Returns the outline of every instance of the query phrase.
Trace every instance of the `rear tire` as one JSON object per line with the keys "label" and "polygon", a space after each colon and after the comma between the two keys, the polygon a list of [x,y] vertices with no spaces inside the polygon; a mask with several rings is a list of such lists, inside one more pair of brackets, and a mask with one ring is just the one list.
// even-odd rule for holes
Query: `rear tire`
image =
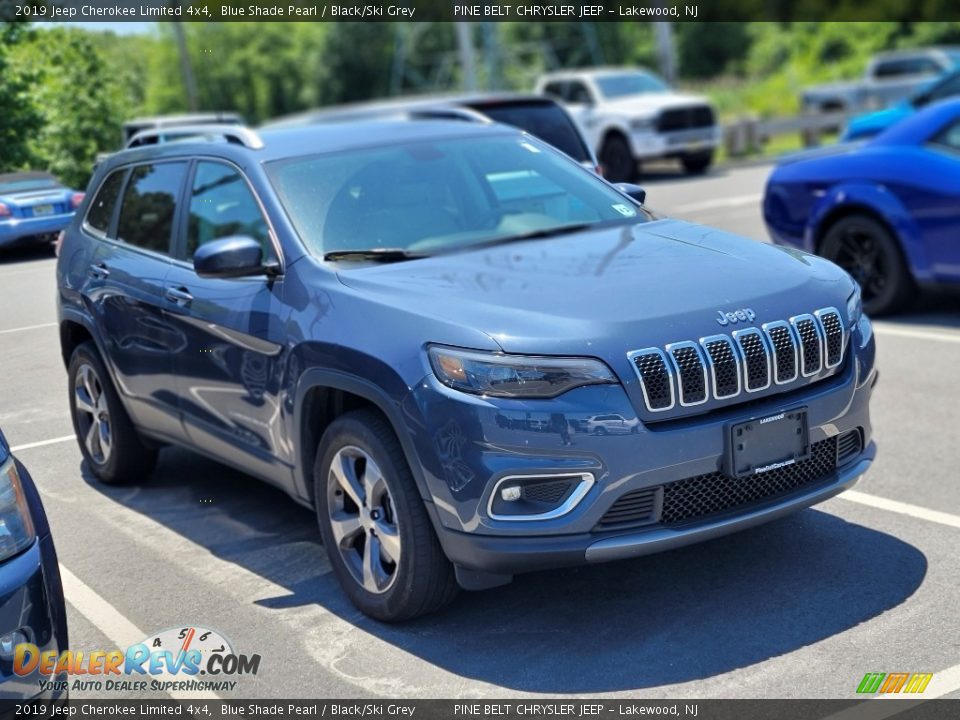
{"label": "rear tire", "polygon": [[394,622],[412,619],[435,611],[452,601],[459,591],[452,566],[442,550],[400,445],[392,429],[380,413],[365,408],[342,415],[329,425],[320,441],[314,467],[315,502],[321,535],[332,567],[341,585],[353,604],[365,614],[382,621]]}
{"label": "rear tire", "polygon": [[912,299],[916,291],[916,286],[896,239],[886,226],[868,215],[858,214],[845,217],[830,226],[821,243],[819,254],[832,261],[851,274],[861,287],[864,311],[869,315],[883,315],[901,309]]}
{"label": "rear tire", "polygon": [[628,142],[622,135],[612,134],[605,139],[600,152],[600,161],[605,179],[613,183],[623,182],[627,183],[634,182],[638,176],[637,162],[633,155]]}
{"label": "rear tire", "polygon": [[153,470],[157,459],[157,450],[144,444],[126,412],[95,346],[89,341],[77,347],[72,354],[68,370],[70,414],[81,451],[93,474],[103,483],[113,485],[139,481]]}

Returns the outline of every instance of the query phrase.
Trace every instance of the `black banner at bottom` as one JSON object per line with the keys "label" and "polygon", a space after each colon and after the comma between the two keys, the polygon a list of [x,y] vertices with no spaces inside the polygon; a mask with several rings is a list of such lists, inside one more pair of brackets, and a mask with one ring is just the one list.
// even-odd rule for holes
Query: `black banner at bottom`
{"label": "black banner at bottom", "polygon": [[166,718],[296,718],[302,720],[410,719],[414,720],[573,720],[671,718],[706,720],[876,720],[895,717],[899,720],[937,720],[960,716],[960,700],[939,699],[935,700],[874,698],[863,700],[610,700],[597,701],[559,699],[545,700],[275,700],[72,700],[18,702],[0,699],[0,718]]}

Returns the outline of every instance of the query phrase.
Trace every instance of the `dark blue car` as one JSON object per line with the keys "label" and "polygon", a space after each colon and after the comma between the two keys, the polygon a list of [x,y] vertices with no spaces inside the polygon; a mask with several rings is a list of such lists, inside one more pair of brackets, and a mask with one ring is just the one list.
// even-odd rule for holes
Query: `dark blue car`
{"label": "dark blue car", "polygon": [[35,646],[40,652],[53,651],[58,654],[68,648],[67,621],[58,562],[48,523],[35,485],[24,467],[12,455],[5,438],[0,431],[0,700],[62,697],[63,691],[42,691],[38,680],[63,680],[54,676],[42,676],[38,673],[20,675],[14,671],[14,660],[17,646],[27,644]]}
{"label": "dark blue car", "polygon": [[83,194],[66,187],[50,174],[37,172],[22,172],[20,173],[0,174],[0,249],[25,244],[52,242],[58,233],[70,223],[76,209],[83,200]]}
{"label": "dark blue car", "polygon": [[[831,497],[856,482],[874,458],[868,404],[876,377],[873,336],[851,276],[817,257],[648,213],[635,186],[614,187],[537,138],[506,126],[457,121],[417,120],[324,125],[257,133],[239,128],[204,129],[196,139],[119,152],[99,165],[77,218],[67,231],[58,263],[60,337],[69,379],[71,417],[90,471],[106,483],[137,482],[149,473],[163,444],[186,446],[280,487],[315,512],[334,572],[355,605],[374,617],[396,621],[439,609],[461,588],[478,589],[508,582],[515,573],[633,557],[685,545],[762,523]],[[600,432],[613,417],[629,432]]]}
{"label": "dark blue car", "polygon": [[770,174],[763,203],[764,217],[773,241],[827,257],[851,273],[862,288],[864,307],[868,314],[889,313],[905,306],[920,285],[956,285],[960,280],[960,165],[960,100],[948,100],[925,109],[861,145],[839,146],[787,158]]}

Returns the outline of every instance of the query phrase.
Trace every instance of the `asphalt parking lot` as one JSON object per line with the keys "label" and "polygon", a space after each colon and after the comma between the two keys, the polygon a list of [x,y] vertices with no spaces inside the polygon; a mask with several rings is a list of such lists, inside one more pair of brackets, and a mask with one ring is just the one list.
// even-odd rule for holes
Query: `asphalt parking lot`
{"label": "asphalt parking lot", "polygon": [[[960,697],[960,621],[957,614],[960,548],[960,390],[954,378],[960,362],[960,297],[926,295],[910,313],[876,323],[881,374],[872,409],[879,459],[855,491],[781,521],[697,546],[628,562],[520,577],[509,587],[464,595],[443,613],[400,626],[383,626],[355,612],[329,573],[312,514],[275,489],[182,450],[166,449],[155,473],[139,487],[109,488],[96,484],[81,463],[68,415],[66,383],[56,328],[53,252],[46,250],[0,255],[0,425],[42,492],[63,568],[73,649],[123,648],[164,628],[194,625],[215,628],[232,641],[235,651],[262,655],[260,672],[223,697],[515,697],[528,694],[636,697],[852,697],[865,672],[933,672],[926,696]],[[649,203],[663,212],[764,240],[759,204],[768,165],[714,171],[704,178],[688,179],[668,169],[651,173],[645,180]]]}

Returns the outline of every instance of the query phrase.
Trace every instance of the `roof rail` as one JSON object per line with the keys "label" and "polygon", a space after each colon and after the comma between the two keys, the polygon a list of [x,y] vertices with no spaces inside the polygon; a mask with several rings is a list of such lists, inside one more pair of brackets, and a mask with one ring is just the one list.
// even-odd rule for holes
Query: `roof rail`
{"label": "roof rail", "polygon": [[490,118],[477,111],[465,107],[445,106],[435,106],[433,107],[421,108],[410,110],[407,114],[409,118],[416,120],[458,120],[488,124],[492,123]]}
{"label": "roof rail", "polygon": [[229,143],[238,144],[250,149],[262,149],[265,145],[257,133],[249,128],[241,126],[222,124],[200,124],[198,125],[175,125],[147,129],[137,133],[128,141],[126,148],[133,148],[177,140],[193,139],[208,140],[222,139]]}

